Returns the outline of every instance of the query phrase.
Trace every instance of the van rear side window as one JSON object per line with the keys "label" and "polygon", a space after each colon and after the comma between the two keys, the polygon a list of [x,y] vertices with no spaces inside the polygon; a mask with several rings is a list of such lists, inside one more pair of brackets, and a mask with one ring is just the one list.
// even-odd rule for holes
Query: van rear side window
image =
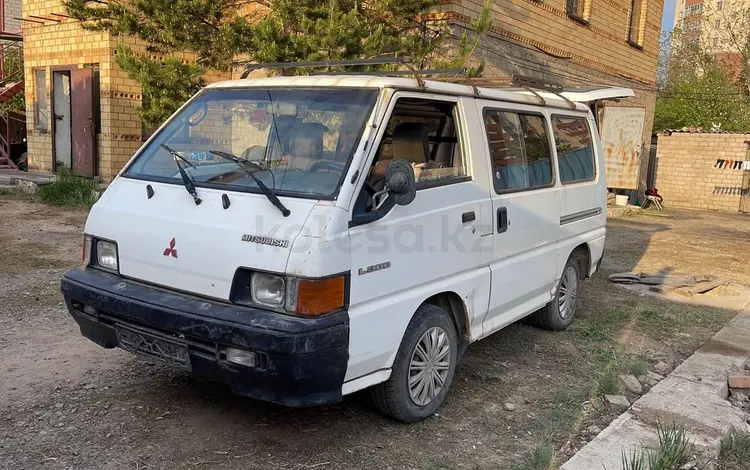
{"label": "van rear side window", "polygon": [[550,144],[544,117],[540,115],[528,114],[497,110],[484,110],[484,120],[487,134],[490,156],[492,160],[494,189],[498,192],[518,191],[546,187],[553,184]]}
{"label": "van rear side window", "polygon": [[556,146],[561,183],[574,183],[594,180],[596,175],[593,147],[590,129],[586,119],[578,117],[552,116],[552,124]]}

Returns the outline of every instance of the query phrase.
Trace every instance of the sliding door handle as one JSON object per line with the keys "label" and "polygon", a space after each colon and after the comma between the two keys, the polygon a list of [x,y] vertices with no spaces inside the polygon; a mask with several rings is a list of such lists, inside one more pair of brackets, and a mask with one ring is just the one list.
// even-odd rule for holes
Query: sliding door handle
{"label": "sliding door handle", "polygon": [[497,210],[497,233],[503,233],[507,231],[509,223],[507,209],[506,207],[502,207]]}

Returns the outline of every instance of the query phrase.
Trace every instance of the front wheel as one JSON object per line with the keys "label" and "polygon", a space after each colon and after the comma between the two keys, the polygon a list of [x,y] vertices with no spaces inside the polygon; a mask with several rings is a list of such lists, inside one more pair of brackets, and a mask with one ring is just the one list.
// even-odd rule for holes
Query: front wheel
{"label": "front wheel", "polygon": [[565,266],[555,295],[551,302],[541,309],[533,314],[532,319],[534,323],[543,328],[555,331],[565,330],[572,321],[576,310],[582,277],[579,259],[572,255],[568,260]]}
{"label": "front wheel", "polygon": [[375,405],[381,413],[398,420],[409,423],[420,421],[432,415],[441,405],[445,399],[456,369],[458,342],[457,335],[452,319],[442,308],[428,304],[423,304],[418,308],[407,329],[395,359],[390,378],[385,382],[371,388],[371,395]]}

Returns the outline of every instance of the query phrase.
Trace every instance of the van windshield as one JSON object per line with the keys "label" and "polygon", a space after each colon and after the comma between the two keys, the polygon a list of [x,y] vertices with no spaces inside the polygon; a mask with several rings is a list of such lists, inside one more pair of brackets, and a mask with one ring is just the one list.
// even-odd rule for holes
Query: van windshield
{"label": "van windshield", "polygon": [[[276,193],[289,196],[332,197],[337,192],[377,97],[376,90],[354,89],[207,89],[167,123],[124,173],[126,177],[183,184],[173,151],[196,187],[227,187],[236,190],[259,191],[258,184],[248,173],[248,167],[255,168],[254,176]],[[255,165],[244,165],[221,156],[222,153],[238,157]]]}

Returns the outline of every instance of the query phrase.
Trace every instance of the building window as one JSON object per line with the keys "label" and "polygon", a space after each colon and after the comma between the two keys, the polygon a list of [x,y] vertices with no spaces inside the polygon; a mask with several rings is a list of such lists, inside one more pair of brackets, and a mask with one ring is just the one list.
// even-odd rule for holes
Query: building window
{"label": "building window", "polygon": [[484,118],[493,172],[493,184],[497,193],[527,190],[551,186],[553,182],[551,151],[546,122],[543,116],[495,110],[485,110]]}
{"label": "building window", "polygon": [[715,29],[719,29],[721,26],[721,19],[716,19],[715,22]]}
{"label": "building window", "polygon": [[589,8],[590,0],[566,0],[566,11],[569,16],[579,21],[587,23],[589,18]]}
{"label": "building window", "polygon": [[723,1],[718,1],[716,5],[716,9],[717,11],[721,11],[723,7]]}
{"label": "building window", "polygon": [[685,7],[684,12],[685,10],[685,16],[688,16],[702,14],[703,12],[704,7],[703,3],[698,3],[700,4],[696,4]]}
{"label": "building window", "polygon": [[702,26],[702,21],[693,21],[685,24],[685,26],[684,30],[687,32],[691,32],[700,31],[700,30]]}
{"label": "building window", "polygon": [[46,69],[37,69],[34,74],[35,107],[34,111],[35,121],[35,128],[38,130],[47,131],[49,124],[49,108],[46,81]]}
{"label": "building window", "polygon": [[628,42],[632,45],[639,47],[643,47],[643,43],[645,28],[645,8],[647,0],[631,0],[631,6],[629,27],[628,38]]}

